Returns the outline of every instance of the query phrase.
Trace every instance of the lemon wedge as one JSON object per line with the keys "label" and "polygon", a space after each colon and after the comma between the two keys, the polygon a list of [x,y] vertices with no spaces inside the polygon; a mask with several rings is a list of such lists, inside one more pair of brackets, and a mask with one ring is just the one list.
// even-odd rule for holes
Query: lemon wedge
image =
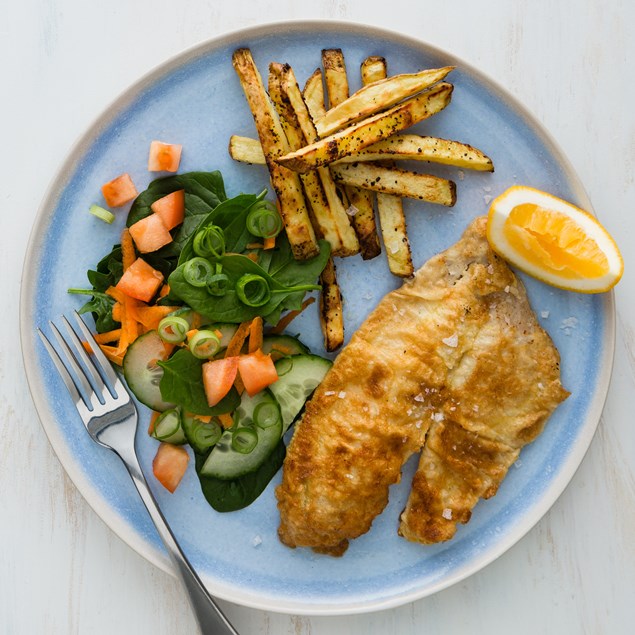
{"label": "lemon wedge", "polygon": [[487,237],[494,251],[513,265],[532,276],[559,288],[586,293],[600,293],[608,290],[617,284],[623,273],[623,260],[615,241],[593,215],[563,200],[545,192],[526,186],[513,186],[492,201],[488,214]]}

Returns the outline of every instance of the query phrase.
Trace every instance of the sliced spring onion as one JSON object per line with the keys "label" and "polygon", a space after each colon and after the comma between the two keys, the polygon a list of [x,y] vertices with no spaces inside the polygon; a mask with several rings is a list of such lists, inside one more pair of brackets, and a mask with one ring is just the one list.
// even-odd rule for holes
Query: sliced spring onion
{"label": "sliced spring onion", "polygon": [[227,293],[229,285],[229,279],[227,275],[222,272],[222,264],[217,262],[215,266],[215,271],[214,275],[210,276],[207,282],[207,289],[210,294],[218,297],[222,297]]}
{"label": "sliced spring onion", "polygon": [[100,206],[94,204],[89,207],[89,212],[101,220],[109,224],[111,224],[115,220],[115,216],[112,212]]}
{"label": "sliced spring onion", "polygon": [[220,339],[216,333],[210,330],[199,330],[190,340],[188,345],[191,353],[199,359],[206,359],[212,357],[220,350],[221,346]]}
{"label": "sliced spring onion", "polygon": [[231,441],[232,447],[235,451],[243,454],[247,454],[253,451],[258,442],[258,437],[257,433],[253,428],[247,427],[243,427],[237,429],[232,435],[232,439]]}
{"label": "sliced spring onion", "polygon": [[160,321],[157,330],[159,335],[162,340],[168,343],[173,344],[179,343],[185,340],[187,332],[190,330],[190,324],[185,318],[174,315],[168,315]]}
{"label": "sliced spring onion", "polygon": [[196,233],[193,242],[193,250],[198,255],[207,258],[221,258],[225,253],[225,237],[222,228],[215,225],[208,225]]}
{"label": "sliced spring onion", "polygon": [[256,425],[262,428],[267,428],[273,425],[276,425],[280,419],[280,410],[278,405],[270,402],[262,402],[255,407],[253,414],[253,420]]}
{"label": "sliced spring onion", "polygon": [[220,439],[223,432],[221,426],[214,420],[206,422],[193,415],[188,414],[184,414],[182,418],[182,425],[188,442],[197,453],[202,454],[215,445]]}
{"label": "sliced spring onion", "polygon": [[283,376],[292,370],[293,366],[293,356],[288,356],[280,359],[276,364],[276,370],[279,377]]}
{"label": "sliced spring onion", "polygon": [[229,279],[227,275],[222,273],[218,273],[211,276],[207,284],[207,289],[210,294],[216,296],[220,297],[224,296],[227,292],[229,287]]}
{"label": "sliced spring onion", "polygon": [[183,269],[183,276],[189,285],[200,288],[207,286],[209,279],[215,274],[211,263],[203,257],[194,257],[186,262]]}
{"label": "sliced spring onion", "polygon": [[181,418],[179,408],[173,408],[162,413],[155,422],[154,429],[152,434],[157,440],[174,444],[182,444],[186,441],[184,432],[181,426]]}
{"label": "sliced spring onion", "polygon": [[247,216],[246,222],[246,226],[249,232],[256,236],[264,238],[272,238],[278,235],[283,227],[283,223],[279,213],[274,204],[269,201],[262,200],[255,203],[251,208]]}
{"label": "sliced spring onion", "polygon": [[252,307],[262,306],[268,302],[271,297],[271,292],[267,280],[261,276],[256,274],[244,274],[237,282],[235,290],[238,297],[245,305]]}

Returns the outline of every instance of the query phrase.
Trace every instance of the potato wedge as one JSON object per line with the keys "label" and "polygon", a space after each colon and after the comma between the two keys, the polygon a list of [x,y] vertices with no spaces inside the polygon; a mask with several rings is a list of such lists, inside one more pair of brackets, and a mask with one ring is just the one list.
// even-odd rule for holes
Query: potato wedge
{"label": "potato wedge", "polygon": [[[300,176],[314,229],[319,236],[324,238],[330,243],[333,256],[345,252],[339,230],[323,188],[318,174],[313,171]],[[277,112],[291,150],[297,149],[306,145],[306,140],[294,111],[290,103],[283,85],[287,66],[279,63],[270,63],[268,87],[271,100]]]}
{"label": "potato wedge", "polygon": [[[422,161],[443,164],[470,170],[494,172],[494,166],[492,160],[480,150],[469,145],[456,141],[424,136],[404,134],[392,136],[365,148],[332,164],[393,160],[401,160]],[[254,164],[265,165],[265,160],[259,140],[251,138],[234,135],[230,138],[229,149],[230,155],[237,161]]]}
{"label": "potato wedge", "polygon": [[369,260],[374,258],[381,254],[381,246],[377,232],[377,227],[375,218],[374,199],[374,194],[371,190],[350,186],[345,186],[345,192],[349,205],[347,212],[350,216],[360,244],[360,252],[363,260]]}
{"label": "potato wedge", "polygon": [[[339,186],[340,196],[346,199],[348,203],[351,222],[360,244],[360,252],[364,260],[372,259],[381,253],[381,247],[376,228],[374,205],[374,196],[371,192],[350,186]],[[341,49],[329,49],[321,51],[325,73],[328,99],[331,109],[336,108],[349,97],[349,86],[344,57]]]}
{"label": "potato wedge", "polygon": [[228,148],[231,158],[237,161],[250,164],[263,165],[267,165],[260,140],[252,138],[236,135],[231,135]]}
{"label": "potato wedge", "polygon": [[455,141],[432,137],[408,134],[391,136],[390,137],[361,150],[353,155],[343,158],[338,163],[363,161],[398,160],[406,160],[423,161],[448,165],[470,170],[494,172],[494,166],[492,160],[480,150],[470,145]]}
{"label": "potato wedge", "polygon": [[397,75],[367,84],[348,98],[335,105],[331,104],[331,109],[321,118],[315,122],[316,128],[320,137],[325,137],[350,124],[387,109],[401,101],[429,87],[445,78],[455,67],[449,66],[444,68],[423,70],[417,73]]}
{"label": "potato wedge", "polygon": [[322,61],[329,105],[330,110],[347,99],[349,96],[349,92],[345,61],[341,49],[322,49]]}
{"label": "potato wedge", "polygon": [[[408,277],[414,273],[411,250],[408,236],[405,216],[401,197],[394,195],[382,193],[377,193],[376,197],[377,203],[377,213],[384,243],[389,270],[395,275],[401,277]],[[362,62],[361,69],[362,83],[366,86],[385,79],[387,74],[387,67],[385,58],[378,56],[371,56]],[[394,167],[393,162],[384,162],[384,167]]]}
{"label": "potato wedge", "polygon": [[321,275],[320,282],[322,289],[320,296],[320,321],[323,333],[325,349],[330,352],[334,351],[340,347],[344,340],[343,303],[340,289],[337,283],[335,266],[333,260],[329,259],[326,266]]}
{"label": "potato wedge", "polygon": [[331,173],[337,182],[379,192],[417,199],[450,207],[456,203],[456,186],[454,182],[434,175],[423,174],[397,168],[364,163],[332,166]]}
{"label": "potato wedge", "polygon": [[324,115],[326,111],[325,108],[324,94],[323,77],[321,69],[317,68],[309,78],[305,84],[302,94],[310,114],[314,121]]}
{"label": "potato wedge", "polygon": [[[337,193],[337,189],[328,168],[318,168],[317,173],[319,177],[335,223],[339,232],[341,247],[332,254],[343,257],[359,253],[360,246],[345,207]],[[307,141],[315,140],[317,137],[314,125],[297,83],[293,70],[290,66],[286,65],[281,70],[284,74],[282,81],[283,89],[290,104],[296,116],[300,127]]]}
{"label": "potato wedge", "polygon": [[408,238],[402,198],[398,196],[378,192],[377,196],[378,216],[388,264],[392,274],[401,277],[410,277],[414,272],[411,250]]}
{"label": "potato wedge", "polygon": [[429,89],[403,102],[384,112],[375,115],[298,150],[274,159],[281,165],[298,172],[303,172],[333,163],[395,133],[405,129],[439,112],[449,104],[453,88],[451,84],[441,82]]}
{"label": "potato wedge", "polygon": [[275,160],[280,156],[290,151],[282,126],[266,92],[260,75],[249,49],[242,48],[235,51],[232,57],[232,62],[241,84],[254,119],[269,171],[272,184],[277,196],[280,212],[295,259],[307,259],[319,254],[319,248],[306,205],[300,180],[297,174],[287,169]]}

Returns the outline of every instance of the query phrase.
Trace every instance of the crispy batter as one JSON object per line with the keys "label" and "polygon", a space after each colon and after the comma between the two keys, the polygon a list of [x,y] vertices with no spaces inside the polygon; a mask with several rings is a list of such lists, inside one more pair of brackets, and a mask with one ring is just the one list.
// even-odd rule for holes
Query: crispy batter
{"label": "crispy batter", "polygon": [[410,500],[402,518],[400,533],[411,540],[432,543],[452,537],[457,522],[466,522],[478,498],[492,496],[522,447],[538,435],[550,414],[567,395],[559,380],[559,354],[534,316],[521,283],[505,263],[492,252],[485,237],[486,218],[478,218],[455,246],[429,260],[410,281],[384,298],[340,354],[310,402],[290,444],[277,496],[281,519],[279,537],[288,546],[308,546],[320,552],[341,556],[350,540],[366,532],[387,503],[389,485],[399,480],[402,464],[425,444]]}

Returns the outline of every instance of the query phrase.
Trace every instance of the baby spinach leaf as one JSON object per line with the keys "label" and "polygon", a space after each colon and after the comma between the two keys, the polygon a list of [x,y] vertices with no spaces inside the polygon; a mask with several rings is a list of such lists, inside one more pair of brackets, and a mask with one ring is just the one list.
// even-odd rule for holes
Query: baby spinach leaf
{"label": "baby spinach leaf", "polygon": [[183,223],[173,231],[173,241],[157,252],[164,258],[172,258],[177,257],[190,236],[204,217],[205,217],[226,198],[222,176],[217,170],[213,172],[193,172],[157,179],[150,184],[135,200],[130,210],[127,220],[128,227],[152,213],[151,206],[155,201],[175,191],[183,189],[185,193],[185,215]]}
{"label": "baby spinach leaf", "polygon": [[[279,259],[276,272],[272,274],[243,254],[227,254],[217,261],[222,265],[222,270],[229,278],[227,294],[220,297],[211,295],[205,287],[194,287],[187,282],[184,275],[185,262],[181,265],[169,276],[170,294],[186,304],[212,321],[237,323],[249,320],[258,315],[276,317],[284,310],[299,308],[306,291],[315,284],[330,255],[330,245],[325,241],[320,241],[320,253],[312,259],[304,261]],[[245,305],[234,291],[237,282],[243,274],[254,274],[260,276],[266,280],[272,292],[271,298],[264,306],[254,307]],[[280,243],[286,242],[286,238],[281,238]]]}
{"label": "baby spinach leaf", "polygon": [[[197,198],[209,208],[214,208],[227,198],[222,177],[219,171],[211,172],[190,172],[157,179],[151,182],[146,190],[141,192],[135,200],[130,210],[127,221],[128,227],[138,221],[152,213],[150,205],[160,198],[175,191],[183,189],[185,193]],[[197,210],[189,210],[202,213],[202,206]],[[186,205],[186,215],[188,215],[187,203]],[[192,198],[192,202],[196,199]]]}
{"label": "baby spinach leaf", "polygon": [[282,439],[267,459],[256,471],[232,480],[222,480],[200,474],[200,470],[205,461],[206,456],[196,454],[196,469],[203,494],[210,505],[219,512],[228,512],[240,510],[252,503],[264,490],[283,464],[286,452],[286,448]]}
{"label": "baby spinach leaf", "polygon": [[224,201],[211,211],[203,219],[199,218],[199,223],[189,234],[181,249],[179,257],[179,265],[196,256],[193,249],[194,234],[207,226],[214,225],[220,227],[223,231],[225,242],[225,248],[227,252],[243,252],[247,244],[255,238],[246,228],[246,218],[250,208],[260,197],[250,194],[242,194]]}
{"label": "baby spinach leaf", "polygon": [[162,398],[166,401],[179,404],[187,411],[194,414],[207,415],[216,415],[232,411],[240,404],[240,397],[236,389],[232,388],[230,392],[216,406],[210,407],[207,402],[202,380],[202,367],[204,360],[197,359],[186,349],[181,349],[165,361],[157,362],[164,372],[160,381],[160,387]]}
{"label": "baby spinach leaf", "polygon": [[88,270],[87,275],[88,279],[95,290],[104,292],[110,287],[116,285],[123,273],[121,245],[114,245],[110,253],[103,257],[96,266],[96,270]]}
{"label": "baby spinach leaf", "polygon": [[91,300],[87,301],[79,310],[80,314],[91,312],[94,319],[97,332],[101,333],[119,328],[119,323],[112,318],[112,309],[116,300],[104,293],[108,288],[117,284],[123,273],[121,245],[114,245],[111,251],[99,261],[95,270],[88,270],[87,275],[89,281],[93,289],[72,288],[67,291],[72,294],[83,295],[92,295]]}
{"label": "baby spinach leaf", "polygon": [[94,319],[97,332],[101,333],[113,330],[120,327],[120,323],[114,320],[112,316],[112,310],[115,300],[107,294],[91,289],[78,289],[74,288],[67,291],[72,294],[92,295],[92,299],[85,303],[78,311],[81,314],[91,312]]}

